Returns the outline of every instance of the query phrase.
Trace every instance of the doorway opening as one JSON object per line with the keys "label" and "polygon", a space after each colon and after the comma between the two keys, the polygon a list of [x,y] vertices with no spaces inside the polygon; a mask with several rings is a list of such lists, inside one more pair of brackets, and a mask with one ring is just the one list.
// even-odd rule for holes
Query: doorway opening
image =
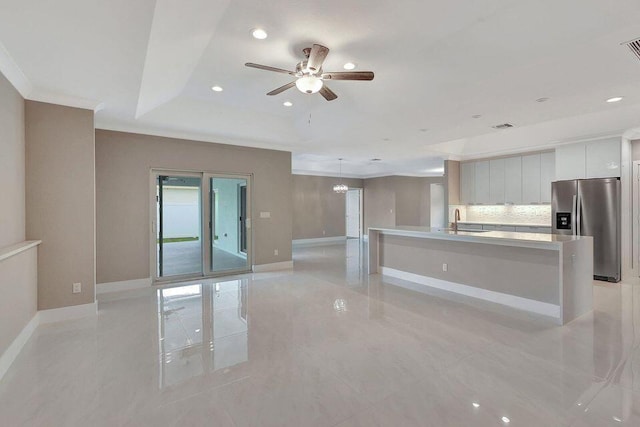
{"label": "doorway opening", "polygon": [[447,211],[444,200],[445,199],[444,184],[432,183],[430,186],[430,227],[445,228],[446,224],[445,212]]}
{"label": "doorway opening", "polygon": [[346,206],[346,214],[345,218],[346,228],[346,238],[352,238],[361,239],[363,232],[363,190],[359,188],[352,188],[347,191],[345,204]]}
{"label": "doorway opening", "polygon": [[251,271],[251,223],[250,216],[251,182],[249,175],[226,175],[198,172],[152,171],[153,214],[152,219],[152,243],[153,251],[152,269],[154,281],[175,281],[187,278],[204,277],[227,274]]}

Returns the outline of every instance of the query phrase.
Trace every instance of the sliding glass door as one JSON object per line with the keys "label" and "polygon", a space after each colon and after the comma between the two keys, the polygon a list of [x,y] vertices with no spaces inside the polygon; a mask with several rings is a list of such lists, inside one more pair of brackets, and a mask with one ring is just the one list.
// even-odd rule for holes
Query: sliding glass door
{"label": "sliding glass door", "polygon": [[209,273],[214,274],[224,272],[249,270],[251,266],[248,254],[250,227],[250,221],[247,217],[249,199],[248,195],[250,183],[249,177],[207,174],[205,178],[208,187],[209,195],[206,215],[210,226],[209,230],[207,266]]}
{"label": "sliding glass door", "polygon": [[153,171],[153,213],[152,223],[153,235],[152,243],[154,256],[153,268],[155,281],[173,281],[185,278],[199,277],[250,271],[251,267],[251,231],[250,208],[251,181],[249,175],[226,175],[205,173]]}
{"label": "sliding glass door", "polygon": [[202,273],[202,228],[201,217],[202,205],[201,201],[202,185],[202,179],[200,175],[186,174],[158,174],[156,178],[156,201],[157,233],[155,237],[156,243],[157,263],[156,270],[157,278],[164,278],[197,275]]}

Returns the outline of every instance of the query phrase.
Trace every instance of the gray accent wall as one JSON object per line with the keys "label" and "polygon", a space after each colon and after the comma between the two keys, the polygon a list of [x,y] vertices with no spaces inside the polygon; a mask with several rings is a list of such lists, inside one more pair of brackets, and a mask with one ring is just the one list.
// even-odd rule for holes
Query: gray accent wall
{"label": "gray accent wall", "polygon": [[[302,239],[345,236],[346,231],[345,206],[346,194],[338,194],[333,191],[333,185],[340,183],[340,177],[333,177],[302,175],[292,175],[293,188],[293,239]],[[362,179],[355,179],[343,178],[342,182],[352,188],[364,188],[364,183]]]}
{"label": "gray accent wall", "polygon": [[373,178],[364,180],[364,212],[365,234],[368,227],[377,226],[383,227],[399,225],[430,226],[430,184],[435,183],[444,184],[444,177],[419,177],[389,176],[387,177]]}
{"label": "gray accent wall", "polygon": [[[380,265],[402,271],[493,291],[517,296],[556,305],[560,304],[559,284],[560,274],[559,256],[558,251],[487,244],[424,239],[400,236],[382,235],[380,239],[379,254]],[[441,266],[448,263],[448,271],[444,272]]]}
{"label": "gray accent wall", "polygon": [[[25,107],[26,129],[26,232],[28,240],[43,240],[38,250],[38,309],[43,310],[90,303],[95,302],[95,174],[94,111],[32,101],[26,101]],[[82,284],[82,293],[72,294],[72,284],[78,282]]]}
{"label": "gray accent wall", "polygon": [[[208,172],[253,174],[252,226],[254,246],[254,264],[268,264],[292,260],[292,198],[291,153],[287,152],[244,147],[103,130],[96,130],[96,165],[97,283],[104,283],[145,278],[150,277],[150,173],[152,168]],[[270,212],[270,218],[260,218],[260,212]],[[273,254],[277,248],[279,255]]]}

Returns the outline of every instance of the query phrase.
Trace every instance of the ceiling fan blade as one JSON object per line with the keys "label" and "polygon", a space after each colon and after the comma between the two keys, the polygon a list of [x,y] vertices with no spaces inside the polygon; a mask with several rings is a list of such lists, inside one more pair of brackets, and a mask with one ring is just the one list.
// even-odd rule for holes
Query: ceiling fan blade
{"label": "ceiling fan blade", "polygon": [[295,86],[295,81],[294,81],[280,87],[271,91],[272,92],[267,93],[267,95],[271,96],[279,94]]}
{"label": "ceiling fan blade", "polygon": [[323,73],[322,76],[323,79],[336,80],[352,80],[369,81],[374,79],[374,73],[370,71],[350,71],[348,72],[333,72]]}
{"label": "ceiling fan blade", "polygon": [[336,100],[337,96],[326,84],[322,86],[322,87],[319,91],[319,93],[328,101]]}
{"label": "ceiling fan blade", "polygon": [[276,72],[283,73],[291,75],[295,75],[295,72],[290,71],[274,67],[268,66],[252,63],[246,63],[245,66],[258,69]]}
{"label": "ceiling fan blade", "polygon": [[313,73],[318,72],[321,68],[323,63],[329,52],[329,49],[326,47],[318,44],[314,44],[311,49],[308,60],[307,64],[307,68]]}

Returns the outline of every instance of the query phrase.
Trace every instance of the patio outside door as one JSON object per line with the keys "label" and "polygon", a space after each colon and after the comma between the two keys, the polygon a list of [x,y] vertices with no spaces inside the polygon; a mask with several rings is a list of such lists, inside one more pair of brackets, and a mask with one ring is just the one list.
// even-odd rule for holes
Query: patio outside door
{"label": "patio outside door", "polygon": [[249,217],[250,209],[251,181],[249,175],[224,175],[204,173],[152,171],[153,191],[152,243],[154,258],[152,267],[154,281],[174,281],[192,278],[244,272],[251,271],[251,221]]}

